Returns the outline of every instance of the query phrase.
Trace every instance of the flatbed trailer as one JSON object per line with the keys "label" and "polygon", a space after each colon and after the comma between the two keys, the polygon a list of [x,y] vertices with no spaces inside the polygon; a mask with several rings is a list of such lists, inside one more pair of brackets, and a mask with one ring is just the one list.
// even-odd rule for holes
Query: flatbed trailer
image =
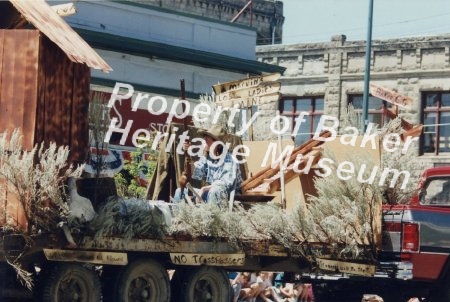
{"label": "flatbed trailer", "polygon": [[[231,301],[231,286],[227,276],[227,271],[283,271],[295,273],[301,273],[310,269],[310,263],[305,257],[290,254],[285,247],[269,241],[248,239],[241,242],[242,248],[236,248],[225,239],[197,238],[166,236],[160,239],[106,237],[96,238],[89,236],[73,236],[78,246],[70,246],[61,230],[61,234],[43,234],[29,238],[21,235],[11,234],[2,236],[0,256],[2,261],[15,259],[20,256],[20,267],[34,274],[35,285],[31,296],[40,301],[71,301],[76,297],[87,297],[86,301],[141,301],[139,297],[148,297],[148,301],[204,301],[200,298],[207,294],[211,297],[211,301]],[[20,287],[10,288],[4,283],[3,294],[11,294],[10,298],[19,297],[14,295],[20,292]],[[11,270],[7,270],[7,280],[15,279]],[[170,278],[173,269],[176,273]],[[6,282],[12,286],[15,282]],[[1,263],[5,269],[6,263]]]}

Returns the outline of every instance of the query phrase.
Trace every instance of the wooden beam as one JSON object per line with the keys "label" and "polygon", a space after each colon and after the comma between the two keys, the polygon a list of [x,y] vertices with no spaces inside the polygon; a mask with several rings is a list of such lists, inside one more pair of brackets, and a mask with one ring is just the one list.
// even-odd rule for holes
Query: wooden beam
{"label": "wooden beam", "polygon": [[[401,125],[404,130],[409,130],[413,128],[414,127],[413,124],[412,124],[408,122],[402,118],[401,119]],[[386,111],[387,116],[391,119],[394,119],[398,117],[398,115],[394,112],[388,108]]]}
{"label": "wooden beam", "polygon": [[[244,192],[258,186],[266,179],[270,178],[279,172],[279,167],[273,168],[272,169],[270,165],[257,173],[252,177],[244,181],[241,186],[241,191]],[[310,152],[313,148],[325,143],[316,139],[309,139],[308,141],[293,150],[292,154],[289,159],[287,164],[288,166],[294,163],[297,155],[301,154],[305,155]],[[325,131],[320,134],[320,138],[327,138],[331,136],[331,132]]]}

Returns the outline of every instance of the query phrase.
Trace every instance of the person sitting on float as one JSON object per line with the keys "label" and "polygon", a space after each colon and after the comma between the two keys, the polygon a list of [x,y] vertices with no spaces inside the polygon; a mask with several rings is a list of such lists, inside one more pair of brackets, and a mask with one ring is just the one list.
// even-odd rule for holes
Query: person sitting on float
{"label": "person sitting on float", "polygon": [[[194,164],[192,178],[200,181],[204,184],[197,192],[205,202],[212,203],[225,206],[229,199],[230,195],[233,190],[239,190],[242,182],[242,178],[239,164],[233,158],[229,152],[224,141],[227,133],[221,126],[216,124],[209,129],[199,129],[198,134],[202,136],[205,144],[204,155],[199,158]],[[190,143],[188,141],[183,145],[185,150],[189,149]]]}

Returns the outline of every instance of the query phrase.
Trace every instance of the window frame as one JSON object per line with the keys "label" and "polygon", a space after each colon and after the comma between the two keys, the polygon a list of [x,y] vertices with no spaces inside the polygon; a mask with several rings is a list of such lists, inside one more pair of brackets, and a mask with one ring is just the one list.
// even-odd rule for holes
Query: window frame
{"label": "window frame", "polygon": [[[424,156],[424,154],[437,156],[441,153],[450,154],[450,152],[439,152],[439,143],[441,135],[441,129],[440,131],[441,123],[441,117],[443,112],[450,112],[450,106],[442,106],[443,100],[442,94],[446,94],[450,95],[450,91],[421,91],[421,104],[420,121],[424,126],[424,130],[420,137],[420,141],[419,154]],[[434,147],[434,152],[425,152],[425,129],[428,128],[425,124],[425,117],[426,113],[435,113],[436,117],[435,121],[434,128],[436,135],[433,147]],[[427,107],[427,96],[434,94],[438,96],[438,102],[437,106],[433,106]]]}
{"label": "window frame", "polygon": [[[300,112],[308,112],[310,117],[309,124],[309,139],[313,138],[315,129],[314,130],[314,126],[316,119],[324,115],[325,109],[325,95],[313,95],[309,96],[283,96],[279,101],[279,109],[280,115],[285,116],[289,118],[291,122],[290,137],[295,143],[295,137],[291,135],[295,125],[295,119]],[[308,111],[304,110],[297,111],[297,101],[310,101],[309,107]],[[286,101],[292,101],[292,107],[291,111],[285,111],[284,106]],[[323,103],[323,108],[317,111],[317,100],[321,100]]]}
{"label": "window frame", "polygon": [[[368,115],[374,115],[378,114],[382,117],[380,119],[381,123],[378,127],[382,127],[388,123],[390,118],[389,110],[389,106],[393,106],[392,104],[382,99],[375,96],[369,95],[369,101],[370,103],[370,98],[379,99],[382,103],[382,107],[379,109],[372,109],[368,108]],[[354,98],[359,97],[363,98],[363,94],[348,94],[347,99],[347,104],[349,105],[354,103]],[[356,108],[354,109],[356,113],[362,114],[363,109],[361,108]]]}

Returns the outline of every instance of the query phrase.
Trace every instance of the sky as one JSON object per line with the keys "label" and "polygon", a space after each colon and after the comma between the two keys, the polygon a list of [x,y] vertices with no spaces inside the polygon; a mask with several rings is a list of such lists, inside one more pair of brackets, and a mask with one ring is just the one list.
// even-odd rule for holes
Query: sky
{"label": "sky", "polygon": [[[367,36],[369,5],[369,0],[281,0],[284,4],[284,12],[285,20],[283,28],[283,44],[307,43],[312,42],[330,42],[331,36],[343,34],[347,36],[347,41],[366,40]],[[373,14],[372,39],[384,39],[421,36],[450,33],[450,0],[373,0]]]}

